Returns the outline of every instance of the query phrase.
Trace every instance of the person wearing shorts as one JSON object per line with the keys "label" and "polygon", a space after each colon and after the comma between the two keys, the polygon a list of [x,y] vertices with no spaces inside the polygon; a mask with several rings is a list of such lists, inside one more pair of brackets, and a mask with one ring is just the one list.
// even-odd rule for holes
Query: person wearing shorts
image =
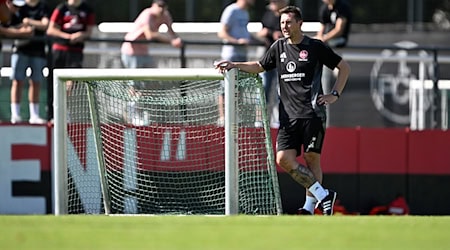
{"label": "person wearing shorts", "polygon": [[[157,67],[157,61],[149,54],[150,44],[136,41],[157,41],[163,43],[170,44],[172,47],[179,48],[183,47],[183,41],[173,29],[172,25],[173,23],[172,16],[168,8],[168,0],[153,0],[150,7],[144,8],[134,21],[128,33],[124,37],[125,41],[121,44],[121,59],[122,63],[125,68],[153,68]],[[136,126],[141,126],[149,124],[148,114],[142,110],[143,108],[138,101],[132,101],[127,104],[127,110],[124,115],[125,121]],[[144,90],[148,87],[144,81],[130,81],[130,94],[138,100],[143,96]],[[168,28],[166,33],[159,32],[160,25],[164,25]]]}
{"label": "person wearing shorts", "polygon": [[[28,97],[29,101],[29,111],[30,115],[29,120],[29,124],[43,124],[47,121],[39,116],[39,105],[40,85],[45,79],[43,71],[47,64],[45,47],[46,45],[44,39],[40,40],[27,40],[19,39],[14,41],[11,59],[12,74],[11,75],[12,84],[11,91],[11,123],[17,123],[22,121],[20,114],[20,100],[22,95],[22,91],[24,83],[27,78],[27,69],[30,69]],[[50,12],[46,4],[38,0],[24,0],[20,1],[12,1],[17,5],[23,4],[12,18],[11,25],[17,27],[23,26],[30,27],[34,30],[34,37],[44,37],[48,25]]]}
{"label": "person wearing shorts", "polygon": [[[289,0],[270,0],[265,12],[261,20],[262,28],[258,33],[258,37],[264,42],[266,50],[270,48],[274,41],[279,39],[283,37],[280,26],[280,15],[279,10],[289,5]],[[278,85],[276,69],[271,70],[260,73],[265,92],[265,97],[268,110],[268,116],[271,121],[270,126],[273,128],[278,128],[279,124],[278,117],[276,117],[278,104]]]}
{"label": "person wearing shorts", "polygon": [[[172,17],[168,9],[168,0],[153,0],[151,6],[143,10],[134,21],[130,31],[124,36],[125,42],[122,43],[121,50],[121,58],[123,65],[127,68],[151,68],[156,67],[156,63],[153,58],[149,55],[149,43],[138,43],[133,41],[139,41],[152,40],[170,44],[174,47],[179,48],[183,47],[183,42],[176,32],[173,30],[172,26],[173,22]],[[167,32],[166,34],[159,32],[159,28],[163,24],[167,26]]]}
{"label": "person wearing shorts", "polygon": [[[293,6],[288,6],[280,10],[280,26],[284,37],[276,40],[259,61],[241,62],[222,61],[215,65],[222,72],[234,68],[238,68],[243,71],[251,73],[259,73],[276,69],[278,74],[280,91],[279,117],[280,125],[277,138],[277,148],[276,161],[292,178],[306,189],[306,200],[303,208],[299,209],[299,213],[312,215],[318,201],[321,206],[324,215],[332,215],[337,193],[330,189],[325,189],[322,185],[322,171],[320,163],[320,158],[325,134],[326,106],[337,101],[345,86],[350,72],[350,67],[346,61],[320,40],[311,38],[302,33],[301,28],[303,21],[300,8]],[[328,93],[323,92],[321,80],[322,69],[324,65],[332,69],[337,68],[339,72],[332,91]],[[298,162],[297,158],[302,152],[306,166]]]}
{"label": "person wearing shorts", "polygon": [[[83,58],[83,52],[86,39],[89,39],[96,24],[95,21],[95,14],[92,8],[84,0],[68,0],[63,3],[59,4],[53,11],[51,15],[49,25],[46,34],[56,39],[55,40],[52,46],[52,58],[53,56],[52,68],[82,68]],[[66,83],[69,95],[73,83],[69,81]],[[52,106],[49,110],[49,117],[52,118],[53,114],[53,110]],[[53,101],[53,96],[49,96],[50,101]]]}
{"label": "person wearing shorts", "polygon": [[[238,62],[242,62],[247,61],[247,54],[248,50],[247,45],[249,45],[252,39],[252,37],[247,27],[250,18],[248,10],[255,4],[255,0],[236,0],[236,2],[228,5],[221,14],[220,21],[220,28],[218,32],[218,36],[224,43],[221,50],[221,59]],[[221,81],[218,99],[218,105],[219,117],[217,121],[217,125],[224,126],[225,117],[224,102],[224,81]]]}

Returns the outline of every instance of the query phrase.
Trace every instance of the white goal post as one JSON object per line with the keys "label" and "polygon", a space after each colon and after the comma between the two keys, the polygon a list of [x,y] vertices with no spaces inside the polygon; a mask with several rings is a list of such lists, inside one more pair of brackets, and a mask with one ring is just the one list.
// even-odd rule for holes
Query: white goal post
{"label": "white goal post", "polygon": [[[54,168],[53,182],[54,198],[54,213],[58,215],[75,213],[126,214],[281,214],[282,210],[269,123],[267,119],[263,89],[259,77],[233,69],[222,75],[215,69],[192,68],[176,69],[55,69],[53,73],[54,95],[54,136],[53,140]],[[216,97],[222,93],[225,97],[225,122],[222,127],[218,122]],[[140,117],[138,123],[134,118],[138,113]]]}

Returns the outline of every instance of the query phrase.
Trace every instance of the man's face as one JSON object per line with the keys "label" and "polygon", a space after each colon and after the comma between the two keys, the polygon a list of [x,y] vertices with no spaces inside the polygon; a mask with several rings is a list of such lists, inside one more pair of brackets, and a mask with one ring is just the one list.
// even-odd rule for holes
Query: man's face
{"label": "man's face", "polygon": [[280,24],[282,33],[285,38],[289,38],[295,36],[297,36],[300,32],[302,21],[297,21],[295,18],[293,13],[283,13],[280,18]]}

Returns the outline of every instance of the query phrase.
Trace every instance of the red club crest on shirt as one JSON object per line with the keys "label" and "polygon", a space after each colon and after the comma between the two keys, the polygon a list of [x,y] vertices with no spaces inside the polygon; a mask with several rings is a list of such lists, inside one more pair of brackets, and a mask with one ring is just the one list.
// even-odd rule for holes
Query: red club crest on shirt
{"label": "red club crest on shirt", "polygon": [[304,60],[308,58],[308,51],[304,50],[303,50],[301,51],[300,51],[299,55],[300,59],[303,59]]}

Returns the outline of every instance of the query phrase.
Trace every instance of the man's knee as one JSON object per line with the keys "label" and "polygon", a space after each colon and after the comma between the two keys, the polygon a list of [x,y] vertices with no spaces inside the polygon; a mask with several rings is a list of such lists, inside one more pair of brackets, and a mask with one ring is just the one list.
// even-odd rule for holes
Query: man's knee
{"label": "man's knee", "polygon": [[295,153],[285,151],[281,151],[277,153],[276,158],[276,163],[285,170],[288,171],[289,171],[296,168],[298,164],[297,164],[295,156]]}

